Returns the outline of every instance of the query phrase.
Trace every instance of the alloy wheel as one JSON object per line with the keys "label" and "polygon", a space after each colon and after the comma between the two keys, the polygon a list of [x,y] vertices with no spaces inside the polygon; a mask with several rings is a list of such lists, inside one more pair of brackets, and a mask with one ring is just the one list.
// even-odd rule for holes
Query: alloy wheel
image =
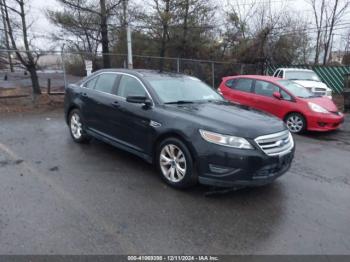
{"label": "alloy wheel", "polygon": [[70,124],[71,131],[74,138],[76,139],[80,139],[82,136],[82,124],[80,118],[80,117],[77,113],[73,113],[71,117]]}
{"label": "alloy wheel", "polygon": [[162,148],[159,161],[160,161],[160,166],[162,173],[166,179],[170,181],[175,183],[179,182],[185,177],[186,173],[186,159],[184,154],[181,149],[177,146],[173,144],[167,144]]}
{"label": "alloy wheel", "polygon": [[289,117],[286,122],[287,126],[291,132],[296,133],[300,132],[303,128],[304,127],[304,123],[302,119],[302,118],[297,115],[293,115]]}

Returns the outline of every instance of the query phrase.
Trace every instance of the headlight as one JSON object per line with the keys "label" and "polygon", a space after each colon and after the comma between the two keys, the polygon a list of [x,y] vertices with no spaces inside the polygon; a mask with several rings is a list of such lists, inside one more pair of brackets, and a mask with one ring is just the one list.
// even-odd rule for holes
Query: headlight
{"label": "headlight", "polygon": [[208,142],[224,146],[242,149],[254,149],[252,146],[246,139],[239,137],[224,135],[208,131],[203,130],[199,130],[200,133],[202,138]]}
{"label": "headlight", "polygon": [[329,111],[322,107],[314,103],[310,102],[308,102],[308,105],[311,110],[315,112],[322,113],[329,113]]}

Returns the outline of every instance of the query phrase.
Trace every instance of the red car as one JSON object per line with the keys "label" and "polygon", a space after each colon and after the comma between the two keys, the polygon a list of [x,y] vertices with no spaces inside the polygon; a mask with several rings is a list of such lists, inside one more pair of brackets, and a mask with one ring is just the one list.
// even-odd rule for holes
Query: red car
{"label": "red car", "polygon": [[326,97],[318,97],[305,88],[289,80],[267,76],[251,75],[243,75],[239,76],[234,76],[224,77],[222,82],[219,87],[219,92],[228,100],[270,113],[284,120],[291,132],[296,133],[300,133],[306,130],[315,131],[328,131],[337,129],[344,120],[343,114],[339,112],[332,100]]}

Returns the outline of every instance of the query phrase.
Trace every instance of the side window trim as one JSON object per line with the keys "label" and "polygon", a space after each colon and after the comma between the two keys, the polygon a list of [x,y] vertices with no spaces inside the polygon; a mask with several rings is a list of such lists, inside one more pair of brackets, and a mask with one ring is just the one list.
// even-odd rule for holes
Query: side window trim
{"label": "side window trim", "polygon": [[97,90],[94,88],[93,90],[109,95],[120,98],[124,100],[126,100],[126,98],[122,97],[117,95],[117,91],[118,91],[121,78],[122,75],[126,75],[134,78],[139,82],[146,92],[146,95],[147,93],[149,99],[151,100],[153,105],[154,105],[154,101],[152,97],[142,81],[137,77],[133,75],[127,73],[121,72],[101,72],[96,75],[85,80],[79,87],[86,88],[85,84],[89,81],[96,77],[96,78],[100,76],[102,74],[114,74],[118,75],[118,78],[117,78],[113,88],[113,94],[108,93]]}

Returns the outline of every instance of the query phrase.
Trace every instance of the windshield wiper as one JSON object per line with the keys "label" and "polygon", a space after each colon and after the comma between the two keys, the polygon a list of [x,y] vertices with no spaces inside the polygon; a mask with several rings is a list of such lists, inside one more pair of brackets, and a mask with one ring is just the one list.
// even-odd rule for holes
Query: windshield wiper
{"label": "windshield wiper", "polygon": [[163,104],[190,104],[195,103],[193,101],[185,100],[179,100],[177,101],[167,102]]}

